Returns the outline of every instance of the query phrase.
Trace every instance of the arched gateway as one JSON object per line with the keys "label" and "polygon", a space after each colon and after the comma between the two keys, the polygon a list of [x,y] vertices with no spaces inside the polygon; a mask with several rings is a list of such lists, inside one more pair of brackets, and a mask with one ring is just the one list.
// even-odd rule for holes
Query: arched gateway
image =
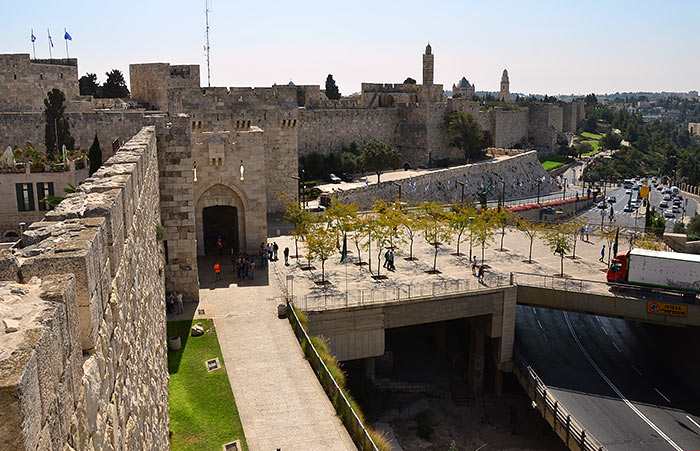
{"label": "arched gateway", "polygon": [[214,255],[218,252],[217,240],[221,236],[225,253],[230,254],[232,248],[234,252],[246,252],[246,244],[245,216],[246,208],[244,199],[232,188],[218,183],[205,190],[197,200],[195,213],[197,244],[197,256]]}

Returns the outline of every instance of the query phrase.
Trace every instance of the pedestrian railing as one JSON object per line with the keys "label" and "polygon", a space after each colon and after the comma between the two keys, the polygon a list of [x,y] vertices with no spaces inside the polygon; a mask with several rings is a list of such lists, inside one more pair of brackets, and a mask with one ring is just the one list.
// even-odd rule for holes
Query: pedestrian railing
{"label": "pedestrian railing", "polygon": [[318,353],[295,311],[292,304],[287,298],[287,313],[292,324],[292,328],[303,349],[305,354],[323,387],[355,443],[360,450],[379,451],[369,432],[356,412],[324,362]]}
{"label": "pedestrian railing", "polygon": [[583,427],[553,395],[549,392],[547,387],[519,353],[516,347],[513,360],[513,371],[520,384],[525,390],[532,401],[533,405],[550,425],[554,431],[564,442],[569,449],[577,451],[602,451],[606,449],[589,433]]}
{"label": "pedestrian railing", "polygon": [[[532,273],[511,272],[511,282],[516,285],[528,286],[566,291],[591,293],[592,292],[609,292],[612,286],[616,286],[619,284],[612,284],[602,281],[591,280]],[[626,284],[624,287],[629,288]]]}
{"label": "pedestrian railing", "polygon": [[443,296],[451,296],[502,287],[511,286],[510,276],[503,274],[487,273],[481,281],[475,277],[466,279],[447,279],[442,281],[422,284],[404,284],[383,288],[378,288],[340,292],[328,292],[308,294],[302,297],[296,305],[304,311],[316,311],[399,302],[410,300],[426,299]]}

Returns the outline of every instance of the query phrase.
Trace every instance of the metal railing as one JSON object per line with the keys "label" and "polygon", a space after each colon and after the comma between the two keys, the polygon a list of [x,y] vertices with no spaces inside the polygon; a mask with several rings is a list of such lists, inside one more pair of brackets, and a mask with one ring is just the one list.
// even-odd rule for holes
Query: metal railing
{"label": "metal railing", "polygon": [[548,390],[547,386],[541,380],[536,373],[519,354],[516,349],[513,359],[514,363],[513,371],[519,382],[533,402],[533,405],[550,425],[554,431],[564,442],[567,447],[572,450],[591,451],[601,451],[605,450],[602,444],[595,439],[568,411]]}
{"label": "metal railing", "polygon": [[620,286],[626,288],[630,287],[627,285],[611,284],[604,281],[591,280],[532,273],[511,272],[511,280],[513,284],[566,291],[591,293],[592,292],[609,292],[611,287]]}
{"label": "metal railing", "polygon": [[427,299],[435,297],[455,295],[509,286],[512,284],[509,276],[505,274],[487,273],[481,281],[476,278],[462,279],[451,279],[438,282],[419,284],[404,284],[383,288],[378,288],[340,292],[326,292],[319,294],[308,294],[302,297],[296,305],[301,309],[306,311],[310,310],[315,311],[398,302],[409,300]]}
{"label": "metal railing", "polygon": [[321,358],[293,308],[293,305],[287,297],[287,313],[292,323],[292,328],[297,338],[303,346],[305,354],[329,398],[336,408],[338,414],[348,430],[354,441],[360,449],[365,450],[378,451],[378,447],[374,442],[369,432],[355,411],[342,390]]}

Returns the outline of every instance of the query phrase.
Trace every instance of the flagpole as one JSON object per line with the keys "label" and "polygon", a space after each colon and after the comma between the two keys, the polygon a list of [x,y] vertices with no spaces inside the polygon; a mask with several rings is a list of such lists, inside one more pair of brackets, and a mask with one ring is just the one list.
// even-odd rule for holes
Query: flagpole
{"label": "flagpole", "polygon": [[68,59],[69,59],[68,39],[66,39],[66,37],[67,31],[64,27],[64,39],[66,47],[67,60]]}
{"label": "flagpole", "polygon": [[50,59],[52,59],[52,52],[51,48],[52,46],[52,42],[50,34],[50,32],[49,28],[47,28],[48,40]]}
{"label": "flagpole", "polygon": [[33,34],[33,29],[31,29],[31,39],[33,50],[33,58],[36,59],[35,42],[35,37]]}

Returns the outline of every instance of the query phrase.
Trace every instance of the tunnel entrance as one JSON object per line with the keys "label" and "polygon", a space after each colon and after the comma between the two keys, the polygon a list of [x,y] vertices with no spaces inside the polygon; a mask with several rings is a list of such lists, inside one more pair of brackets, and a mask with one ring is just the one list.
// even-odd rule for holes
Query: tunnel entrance
{"label": "tunnel entrance", "polygon": [[202,220],[205,256],[219,255],[219,247],[217,243],[221,237],[222,245],[221,253],[225,255],[230,255],[232,248],[234,253],[239,253],[238,220],[238,212],[236,207],[230,206],[211,206],[203,209],[202,214]]}

